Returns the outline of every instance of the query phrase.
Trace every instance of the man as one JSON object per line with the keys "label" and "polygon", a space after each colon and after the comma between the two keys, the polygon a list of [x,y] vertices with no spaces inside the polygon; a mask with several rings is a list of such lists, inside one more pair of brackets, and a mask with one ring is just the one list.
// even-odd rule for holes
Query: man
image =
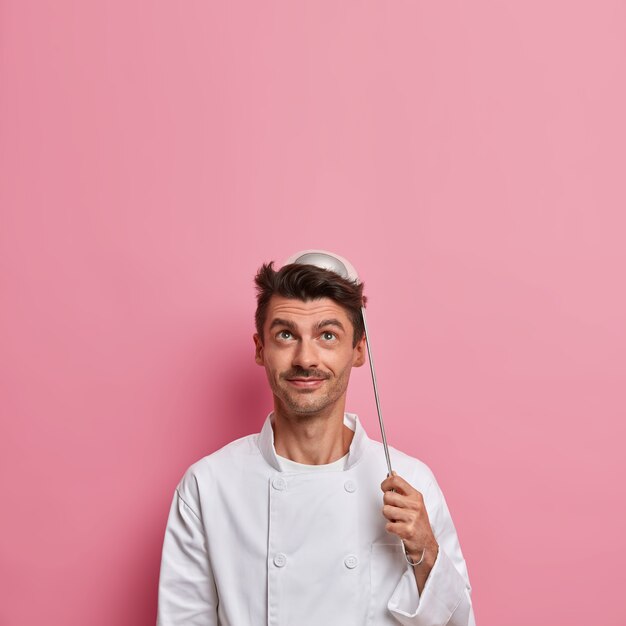
{"label": "man", "polygon": [[471,626],[475,624],[467,569],[445,500],[431,470],[421,462],[390,447],[394,475],[388,476],[382,445],[368,438],[356,415],[344,412],[351,369],[365,363],[366,348],[361,307],[365,302],[362,285],[315,265],[288,264],[275,272],[272,263],[263,265],[256,276],[257,295],[255,359],[265,369],[275,405],[259,434],[243,437],[191,465],[175,490],[164,540],[159,587],[158,626],[354,626],[398,624],[421,626]]}

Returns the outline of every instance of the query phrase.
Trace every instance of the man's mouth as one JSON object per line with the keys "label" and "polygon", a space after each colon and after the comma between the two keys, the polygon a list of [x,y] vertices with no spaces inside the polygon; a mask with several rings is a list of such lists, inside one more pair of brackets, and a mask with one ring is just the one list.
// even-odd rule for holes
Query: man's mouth
{"label": "man's mouth", "polygon": [[297,377],[295,378],[286,378],[287,382],[296,387],[305,389],[310,388],[315,388],[319,386],[324,382],[325,378],[301,377]]}

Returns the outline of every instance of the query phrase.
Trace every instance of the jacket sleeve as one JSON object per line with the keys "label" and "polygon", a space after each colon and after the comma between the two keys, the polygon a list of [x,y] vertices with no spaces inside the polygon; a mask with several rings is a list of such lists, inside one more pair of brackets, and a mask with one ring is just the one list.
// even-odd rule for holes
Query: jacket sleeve
{"label": "jacket sleeve", "polygon": [[439,546],[438,555],[426,581],[421,596],[418,592],[413,567],[408,564],[388,603],[388,609],[397,621],[404,626],[476,626],[471,598],[471,589],[466,564],[462,554],[457,534],[444,497],[434,477],[425,500],[432,529]]}
{"label": "jacket sleeve", "polygon": [[163,546],[159,581],[158,598],[157,626],[218,626],[217,614],[218,596],[207,550],[206,536],[200,514],[194,506],[193,497],[185,487],[187,481],[195,482],[193,477],[185,476],[175,491],[168,518]]}

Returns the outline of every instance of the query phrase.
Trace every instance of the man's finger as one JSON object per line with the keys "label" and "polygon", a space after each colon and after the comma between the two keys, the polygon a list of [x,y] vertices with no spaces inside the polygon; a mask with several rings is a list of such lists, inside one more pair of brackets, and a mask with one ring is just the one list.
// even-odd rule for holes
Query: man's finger
{"label": "man's finger", "polygon": [[399,521],[407,522],[411,520],[413,515],[409,510],[405,508],[397,507],[390,505],[383,505],[383,515],[389,520],[394,522]]}
{"label": "man's finger", "polygon": [[386,491],[383,496],[383,502],[390,505],[413,510],[419,510],[420,506],[420,501],[414,497],[413,498],[393,491]]}
{"label": "man's finger", "polygon": [[387,532],[393,534],[397,536],[404,541],[410,539],[410,532],[407,523],[403,521],[388,521],[385,528]]}
{"label": "man's finger", "polygon": [[420,492],[415,489],[405,480],[394,472],[393,475],[386,478],[381,484],[382,491],[395,491],[404,495],[410,496]]}

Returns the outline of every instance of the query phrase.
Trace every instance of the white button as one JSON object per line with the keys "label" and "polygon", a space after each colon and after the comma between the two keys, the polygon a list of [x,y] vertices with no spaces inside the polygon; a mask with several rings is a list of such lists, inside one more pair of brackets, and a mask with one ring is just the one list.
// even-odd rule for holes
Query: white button
{"label": "white button", "polygon": [[277,553],[274,558],[273,561],[276,567],[282,567],[286,565],[286,563],[287,559],[285,554],[283,553]]}
{"label": "white button", "polygon": [[281,477],[275,477],[272,482],[272,486],[276,489],[281,491],[286,489],[287,485],[286,481]]}
{"label": "white button", "polygon": [[346,567],[350,569],[354,569],[358,564],[358,558],[354,555],[349,555],[344,559],[344,563]]}
{"label": "white button", "polygon": [[354,481],[350,480],[349,480],[345,482],[344,487],[347,492],[352,493],[356,491],[356,485]]}

